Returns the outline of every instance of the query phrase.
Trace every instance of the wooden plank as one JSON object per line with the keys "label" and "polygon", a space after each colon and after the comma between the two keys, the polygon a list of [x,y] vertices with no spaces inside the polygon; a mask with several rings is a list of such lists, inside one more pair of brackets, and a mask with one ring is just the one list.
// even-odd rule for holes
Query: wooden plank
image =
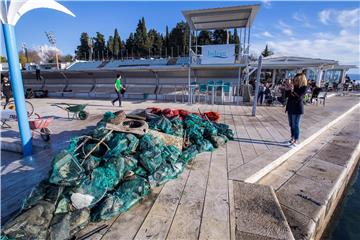
{"label": "wooden plank", "polygon": [[250,139],[250,138],[246,129],[243,123],[242,119],[240,115],[244,115],[244,113],[240,108],[239,106],[230,106],[234,123],[235,128],[234,131],[236,131],[240,145],[244,163],[245,163],[251,160],[257,156],[257,154],[253,145],[253,144],[247,141],[241,141],[244,139]]}
{"label": "wooden plank", "polygon": [[125,213],[120,215],[109,227],[108,231],[104,233],[103,239],[133,239],[138,231],[143,222],[161,191],[163,187],[164,186],[153,188],[151,194],[146,198],[138,204]]}
{"label": "wooden plank", "polygon": [[191,171],[187,168],[178,178],[173,180],[166,183],[147,216],[139,230],[136,235],[134,239],[165,239],[172,222],[172,220],[176,211],[190,172]]}
{"label": "wooden plank", "polygon": [[228,184],[227,172],[226,153],[226,148],[220,148],[212,153],[212,159],[211,163],[208,183],[205,200],[202,222],[201,223],[200,234],[199,239],[230,239],[229,207]]}
{"label": "wooden plank", "polygon": [[287,126],[286,129],[283,125],[279,125],[277,120],[271,115],[269,115],[267,111],[262,108],[259,108],[257,112],[257,117],[262,121],[264,121],[269,124],[272,128],[276,130],[282,138],[287,139],[289,134],[288,131],[289,131]]}
{"label": "wooden plank", "polygon": [[278,150],[282,149],[282,147],[278,145],[278,143],[274,137],[272,135],[267,129],[264,125],[264,122],[268,122],[264,119],[261,119],[261,121],[257,115],[254,117],[256,120],[257,121],[252,121],[252,124],[253,126],[257,131],[259,135],[264,142],[264,143],[270,151],[271,150]]}
{"label": "wooden plank", "polygon": [[[241,149],[241,143],[235,140],[236,141],[230,141],[227,143],[227,147],[228,151],[227,150],[228,167],[227,165],[228,171],[229,171],[235,167],[245,163],[244,162],[243,155]],[[238,136],[235,125],[232,115],[230,106],[225,106],[225,111],[224,120],[225,124],[228,124],[234,131],[234,138],[238,138]]]}
{"label": "wooden plank", "polygon": [[269,111],[267,108],[263,107],[265,108],[260,108],[259,111],[266,119],[271,119],[274,121],[271,121],[272,123],[285,138],[285,139],[289,139],[290,131],[288,124],[288,120],[279,120],[279,118],[277,118],[276,113]]}
{"label": "wooden plank", "polygon": [[209,168],[211,160],[211,153],[207,152],[208,153],[203,153],[198,156],[193,163],[192,168],[177,210],[167,237],[167,239],[197,239],[199,235],[200,226],[203,207],[209,172]]}
{"label": "wooden plank", "polygon": [[[248,107],[245,107],[241,106],[247,114],[246,116],[241,116],[245,126],[251,140],[257,142],[261,141],[262,139],[257,131],[253,125],[253,122],[256,121],[256,118],[252,116],[251,115]],[[269,150],[266,145],[263,144],[253,143],[253,145],[257,154],[258,155],[263,153]]]}

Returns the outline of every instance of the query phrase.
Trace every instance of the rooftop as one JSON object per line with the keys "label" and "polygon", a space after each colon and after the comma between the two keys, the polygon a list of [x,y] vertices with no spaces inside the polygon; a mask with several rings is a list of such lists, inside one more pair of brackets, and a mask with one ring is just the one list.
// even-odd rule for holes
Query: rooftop
{"label": "rooftop", "polygon": [[191,10],[182,11],[183,14],[190,26],[191,30],[205,30],[222,29],[243,28],[247,28],[251,27],[260,6],[259,4],[254,4],[256,5],[236,6],[232,7],[216,8],[209,9]]}

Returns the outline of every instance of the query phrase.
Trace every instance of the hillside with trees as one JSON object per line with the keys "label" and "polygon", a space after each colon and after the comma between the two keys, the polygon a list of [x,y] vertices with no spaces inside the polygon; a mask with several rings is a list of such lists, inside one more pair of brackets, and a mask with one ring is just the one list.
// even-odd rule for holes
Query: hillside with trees
{"label": "hillside with trees", "polygon": [[[101,33],[97,31],[96,36],[90,37],[88,33],[83,32],[80,37],[80,42],[75,51],[76,58],[80,60],[107,60],[116,59],[139,58],[147,58],[152,57],[156,58],[163,57],[172,57],[187,56],[189,51],[189,39],[190,29],[187,23],[183,21],[178,22],[175,27],[170,30],[166,25],[164,34],[155,29],[147,29],[146,22],[143,16],[139,21],[134,32],[130,33],[127,39],[121,40],[118,29],[115,27],[114,34],[106,37]],[[237,45],[235,53],[239,53],[239,38],[237,30],[229,31],[219,29],[212,31],[199,31],[197,38],[198,45],[235,43]],[[196,41],[194,34],[192,37],[192,45],[194,46]]]}

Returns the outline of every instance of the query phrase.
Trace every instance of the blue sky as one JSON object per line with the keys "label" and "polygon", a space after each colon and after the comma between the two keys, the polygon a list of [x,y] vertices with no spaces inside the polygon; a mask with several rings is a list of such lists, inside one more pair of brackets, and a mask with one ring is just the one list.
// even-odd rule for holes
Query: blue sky
{"label": "blue sky", "polygon": [[[80,32],[87,32],[93,36],[98,31],[106,35],[106,39],[117,28],[123,40],[135,29],[139,19],[144,15],[148,29],[155,28],[161,32],[165,32],[165,26],[168,25],[170,29],[179,21],[184,20],[180,10],[230,6],[255,3],[261,3],[262,5],[254,23],[252,31],[252,52],[259,53],[267,43],[276,55],[288,55],[334,59],[346,64],[355,64],[359,66],[360,51],[359,46],[359,24],[360,2],[324,2],[295,2],[273,1],[258,2],[230,1],[195,2],[185,1],[177,2],[163,1],[159,2],[89,1],[61,1],[63,5],[67,7],[75,14],[76,18],[46,9],[38,9],[25,14],[16,25],[17,40],[19,48],[24,41],[29,48],[37,48],[48,43],[44,31],[53,31],[56,35],[57,45],[63,54],[73,54],[76,47],[79,43]],[[4,48],[2,43],[1,54],[4,55]]]}

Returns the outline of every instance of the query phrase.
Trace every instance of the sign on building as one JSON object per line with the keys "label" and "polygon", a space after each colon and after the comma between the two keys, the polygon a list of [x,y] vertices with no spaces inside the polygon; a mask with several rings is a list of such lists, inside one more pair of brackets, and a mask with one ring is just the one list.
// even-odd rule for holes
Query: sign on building
{"label": "sign on building", "polygon": [[220,45],[206,45],[202,46],[202,51],[201,64],[231,64],[235,62],[235,44],[224,44]]}

